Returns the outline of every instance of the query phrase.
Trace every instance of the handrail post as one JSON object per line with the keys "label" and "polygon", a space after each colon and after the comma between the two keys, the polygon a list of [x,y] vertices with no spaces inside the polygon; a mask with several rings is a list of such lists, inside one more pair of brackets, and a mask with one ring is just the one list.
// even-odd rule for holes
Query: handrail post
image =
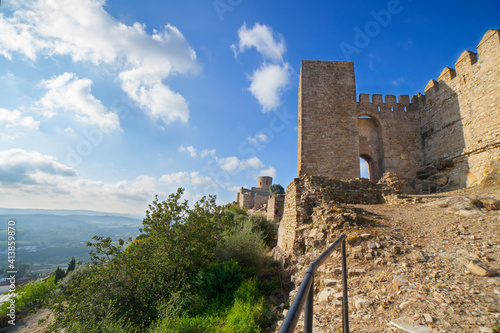
{"label": "handrail post", "polygon": [[342,306],[343,333],[349,333],[349,320],[348,299],[347,276],[348,272],[347,273],[346,256],[346,242],[344,238],[341,244],[342,278],[343,293]]}
{"label": "handrail post", "polygon": [[313,333],[313,315],[314,293],[314,276],[315,275],[311,274],[312,278],[312,283],[308,293],[304,309],[304,333]]}

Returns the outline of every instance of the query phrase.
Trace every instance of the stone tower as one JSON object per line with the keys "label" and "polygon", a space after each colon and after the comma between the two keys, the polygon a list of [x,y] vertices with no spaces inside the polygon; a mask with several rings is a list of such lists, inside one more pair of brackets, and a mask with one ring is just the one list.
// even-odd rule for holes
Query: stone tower
{"label": "stone tower", "polygon": [[262,177],[258,177],[258,188],[269,190],[270,185],[272,185],[272,177],[266,176],[260,176]]}
{"label": "stone tower", "polygon": [[359,176],[359,145],[356,109],[356,94],[354,70],[353,62],[302,61],[299,88],[299,118],[298,173],[299,177],[304,174],[317,175],[340,179],[351,179]]}

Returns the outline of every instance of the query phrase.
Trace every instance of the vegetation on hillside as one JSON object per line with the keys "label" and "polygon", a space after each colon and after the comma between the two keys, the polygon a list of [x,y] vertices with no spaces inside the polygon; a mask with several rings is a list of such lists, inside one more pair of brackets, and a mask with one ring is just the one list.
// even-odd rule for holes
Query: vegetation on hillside
{"label": "vegetation on hillside", "polygon": [[184,190],[180,189],[164,201],[154,200],[144,218],[140,236],[127,242],[121,240],[113,241],[110,237],[95,236],[88,246],[92,247],[89,263],[77,267],[73,259],[66,272],[59,268],[57,285],[55,274],[50,278],[52,288],[48,289],[50,306],[56,318],[49,328],[53,331],[64,329],[68,332],[260,332],[274,321],[277,312],[274,306],[283,301],[281,292],[283,279],[279,270],[273,266],[266,254],[275,241],[276,232],[273,225],[261,216],[249,216],[238,206],[217,206],[214,196],[204,197],[189,208],[187,201],[180,200]]}

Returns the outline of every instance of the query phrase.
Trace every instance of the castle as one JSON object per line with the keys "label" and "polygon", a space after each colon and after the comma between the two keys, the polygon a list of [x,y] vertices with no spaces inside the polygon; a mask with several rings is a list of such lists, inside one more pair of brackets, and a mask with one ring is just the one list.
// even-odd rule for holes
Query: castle
{"label": "castle", "polygon": [[252,187],[250,190],[245,188],[241,187],[239,192],[237,194],[237,198],[236,203],[242,208],[250,208],[248,209],[258,208],[267,203],[270,195],[269,188],[272,184],[272,177],[262,176],[258,178],[258,187]]}
{"label": "castle", "polygon": [[355,83],[354,66],[353,62],[315,61],[302,61],[299,86],[298,176],[313,175],[339,179],[350,179],[359,177],[360,157],[368,162],[370,179],[376,183],[384,173],[391,172],[410,183],[413,191],[418,192],[432,187],[434,191],[465,187],[483,179],[499,161],[500,155],[500,30],[488,30],[477,47],[477,53],[465,51],[459,56],[454,69],[446,66],[437,81],[431,80],[425,88],[425,95],[407,96],[376,95],[360,94],[357,101]]}

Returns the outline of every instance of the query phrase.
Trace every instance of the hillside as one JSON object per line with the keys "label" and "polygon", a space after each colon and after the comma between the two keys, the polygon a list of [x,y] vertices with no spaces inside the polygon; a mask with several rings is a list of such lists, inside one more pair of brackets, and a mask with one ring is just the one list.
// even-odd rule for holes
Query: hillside
{"label": "hillside", "polygon": [[[6,227],[8,220],[16,220],[16,237],[17,259],[26,263],[30,263],[32,271],[37,272],[53,271],[59,265],[64,267],[73,256],[78,260],[87,261],[89,249],[85,245],[94,235],[98,235],[115,239],[133,237],[138,235],[142,219],[133,215],[107,213],[91,211],[12,209],[1,208],[0,213],[0,221],[4,221]],[[6,240],[0,240],[0,247],[7,249]],[[0,233],[7,233],[5,229]]]}

